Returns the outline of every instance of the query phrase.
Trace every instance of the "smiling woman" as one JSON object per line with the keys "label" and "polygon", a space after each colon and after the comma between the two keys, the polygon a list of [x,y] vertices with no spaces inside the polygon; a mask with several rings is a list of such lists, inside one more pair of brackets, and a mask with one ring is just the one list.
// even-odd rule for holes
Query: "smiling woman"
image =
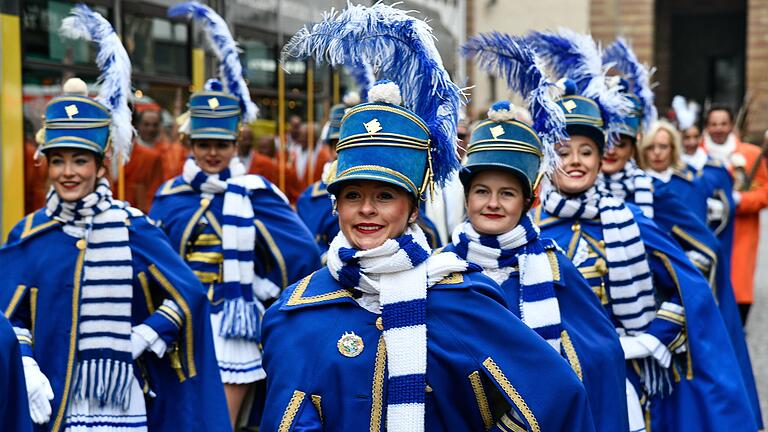
{"label": "smiling woman", "polygon": [[74,202],[93,192],[96,187],[97,179],[104,176],[106,170],[102,165],[103,157],[98,156],[92,152],[86,150],[66,148],[54,148],[49,151],[47,155],[49,179],[56,192],[63,201]]}

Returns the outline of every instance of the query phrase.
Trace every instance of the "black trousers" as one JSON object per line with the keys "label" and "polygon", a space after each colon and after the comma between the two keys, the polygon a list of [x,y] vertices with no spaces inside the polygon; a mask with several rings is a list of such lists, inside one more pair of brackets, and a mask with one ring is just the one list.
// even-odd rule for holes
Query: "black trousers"
{"label": "black trousers", "polygon": [[750,309],[752,305],[751,303],[739,303],[738,306],[741,319],[743,326],[746,326],[748,316]]}

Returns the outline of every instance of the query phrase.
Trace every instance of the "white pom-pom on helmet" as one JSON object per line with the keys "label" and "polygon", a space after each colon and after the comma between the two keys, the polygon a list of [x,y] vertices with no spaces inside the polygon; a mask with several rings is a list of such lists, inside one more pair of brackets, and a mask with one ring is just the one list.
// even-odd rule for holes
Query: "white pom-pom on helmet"
{"label": "white pom-pom on helmet", "polygon": [[359,93],[355,91],[350,91],[343,96],[342,101],[346,106],[350,107],[355,106],[361,103],[361,98]]}
{"label": "white pom-pom on helmet", "polygon": [[392,81],[386,80],[382,80],[373,85],[368,92],[368,102],[377,102],[386,103],[394,105],[402,105],[402,96],[398,85]]}
{"label": "white pom-pom on helmet", "polygon": [[66,94],[84,96],[88,97],[88,91],[87,84],[80,78],[75,77],[69,79],[63,84],[62,89],[63,93]]}
{"label": "white pom-pom on helmet", "polygon": [[511,102],[507,101],[500,101],[493,104],[487,113],[488,119],[495,122],[502,122],[514,120],[517,118],[517,109]]}

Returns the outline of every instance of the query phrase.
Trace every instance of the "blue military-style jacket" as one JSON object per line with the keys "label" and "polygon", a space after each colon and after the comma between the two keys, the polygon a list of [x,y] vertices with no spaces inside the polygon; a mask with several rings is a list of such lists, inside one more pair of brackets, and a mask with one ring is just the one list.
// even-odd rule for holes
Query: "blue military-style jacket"
{"label": "blue military-style jacket", "polygon": [[[426,431],[528,430],[532,431],[595,430],[584,388],[567,362],[544,341],[510,312],[496,284],[479,273],[451,274],[428,290],[427,317]],[[378,316],[356,304],[351,291],[341,286],[324,267],[286,290],[278,301],[268,310],[263,321],[264,365],[267,375],[267,397],[261,429],[268,431],[385,431],[387,391],[386,349]],[[363,340],[363,351],[352,359],[341,354],[336,344],[344,334],[352,331]]]}
{"label": "blue military-style jacket", "polygon": [[[218,312],[223,304],[223,293],[219,290],[222,280],[222,222],[224,194],[213,195],[212,199],[204,198],[183,181],[182,177],[175,177],[159,188],[149,214],[169,237],[172,247],[188,264],[208,290],[212,312]],[[282,289],[320,267],[319,253],[311,235],[300,219],[272,184],[265,180],[267,188],[252,191],[251,195],[256,231],[254,272],[272,287],[271,295],[276,298]]]}
{"label": "blue military-style jacket", "polygon": [[[656,291],[657,305],[665,301],[675,303],[683,308],[684,315],[667,312],[659,313],[646,331],[656,337],[673,353],[685,345],[685,351],[675,355],[670,368],[674,381],[672,393],[663,397],[657,395],[650,402],[649,420],[653,431],[679,431],[683,430],[710,431],[729,430],[756,431],[747,393],[732,345],[709,285],[672,238],[632,204],[626,204],[634,213],[646,251]],[[606,307],[609,314],[611,301],[607,263],[600,219],[565,219],[554,216],[538,207],[533,210],[534,221],[541,227],[542,236],[552,238],[565,250],[568,258],[577,259],[576,266]],[[627,362],[628,377],[632,380],[637,361]],[[587,249],[586,255],[576,257],[578,246],[583,242]]]}
{"label": "blue military-style jacket", "polygon": [[4,316],[0,316],[0,386],[5,394],[0,400],[0,430],[18,432],[32,432],[32,423],[29,412],[28,400],[21,354],[19,343],[15,334],[9,322]]}
{"label": "blue military-style jacket", "polygon": [[[155,431],[230,431],[231,427],[226,417],[227,409],[213,346],[208,307],[203,288],[189,269],[171,248],[163,234],[144,215],[127,217],[133,270],[132,325],[148,324],[170,347],[162,359],[148,350],[134,362],[136,377],[143,386],[147,402],[148,429]],[[4,311],[14,326],[25,328],[31,332],[32,340],[22,345],[22,354],[33,356],[50,382],[54,393],[51,420],[47,425],[36,426],[35,430],[61,431],[69,402],[77,363],[78,328],[81,304],[80,289],[85,250],[83,242],[63,232],[61,223],[49,218],[42,209],[25,217],[11,232],[6,246],[0,250],[0,310]],[[173,301],[182,312],[181,325],[162,309],[164,298]],[[201,411],[213,414],[200,416]]]}
{"label": "blue military-style jacket", "polygon": [[[626,373],[623,353],[616,330],[600,303],[582,276],[570,260],[559,249],[553,248],[548,251],[555,281],[555,290],[560,310],[562,330],[561,341],[561,355],[566,359],[585,386],[597,431],[623,431],[629,429],[626,405]],[[520,318],[520,291],[519,268],[514,263],[514,269],[507,280],[501,284],[501,289],[508,305],[516,317]],[[454,245],[450,244],[442,250],[448,252],[454,251]]]}

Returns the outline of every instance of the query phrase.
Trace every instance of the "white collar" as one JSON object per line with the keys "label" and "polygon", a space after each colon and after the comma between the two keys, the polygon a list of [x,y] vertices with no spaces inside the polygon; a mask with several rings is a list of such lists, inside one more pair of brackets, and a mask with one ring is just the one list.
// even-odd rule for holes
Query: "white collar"
{"label": "white collar", "polygon": [[708,154],[714,159],[727,165],[729,164],[730,155],[735,151],[737,143],[736,137],[732,132],[728,137],[725,143],[721,144],[716,144],[706,132],[704,135],[704,145]]}
{"label": "white collar", "polygon": [[709,158],[705,150],[701,147],[697,147],[696,152],[692,155],[683,154],[681,158],[686,163],[692,167],[696,171],[700,171],[704,166]]}
{"label": "white collar", "polygon": [[655,178],[660,180],[665,183],[669,182],[674,171],[670,168],[668,168],[661,172],[660,172],[650,169],[646,171],[648,175]]}

